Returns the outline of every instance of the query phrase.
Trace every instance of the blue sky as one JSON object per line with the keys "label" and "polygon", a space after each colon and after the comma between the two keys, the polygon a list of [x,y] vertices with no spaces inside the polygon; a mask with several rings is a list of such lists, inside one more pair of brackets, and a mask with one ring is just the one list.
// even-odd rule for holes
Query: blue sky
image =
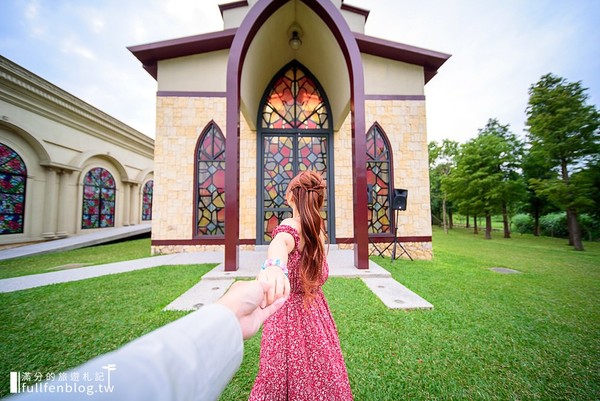
{"label": "blue sky", "polygon": [[[428,135],[429,140],[451,139],[463,142],[476,135],[489,118],[497,118],[519,135],[523,132],[529,87],[550,71],[571,81],[582,81],[590,96],[589,102],[598,106],[600,97],[600,0],[344,0],[348,4],[371,10],[365,34],[452,54],[451,58],[426,86]],[[0,0],[0,54],[147,135],[154,138],[156,82],[141,67],[140,63],[125,47],[220,30],[223,26],[218,6],[228,0]]]}

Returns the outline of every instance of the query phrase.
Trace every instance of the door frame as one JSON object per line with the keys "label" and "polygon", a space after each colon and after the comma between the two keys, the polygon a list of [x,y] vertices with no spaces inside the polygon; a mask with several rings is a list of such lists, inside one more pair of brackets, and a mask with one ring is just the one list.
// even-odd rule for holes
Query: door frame
{"label": "door frame", "polygon": [[[326,227],[329,243],[335,244],[335,214],[334,155],[332,143],[333,139],[333,134],[332,129],[318,129],[310,130],[288,129],[259,129],[257,132],[257,180],[256,188],[257,192],[256,223],[256,245],[264,245],[267,243],[264,238],[264,187],[263,183],[264,159],[264,137],[273,136],[283,136],[293,138],[293,148],[292,153],[297,155],[298,145],[298,141],[300,137],[326,137],[326,143],[327,167],[326,175],[327,189],[327,225]],[[293,161],[293,167],[294,177],[299,171],[299,162],[295,157]]]}

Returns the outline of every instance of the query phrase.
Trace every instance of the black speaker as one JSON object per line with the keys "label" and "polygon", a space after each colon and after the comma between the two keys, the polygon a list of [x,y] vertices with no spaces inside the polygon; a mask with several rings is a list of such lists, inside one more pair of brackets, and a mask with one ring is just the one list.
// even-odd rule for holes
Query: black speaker
{"label": "black speaker", "polygon": [[407,200],[408,190],[404,189],[394,189],[393,194],[392,204],[392,208],[395,210],[406,210],[407,204]]}

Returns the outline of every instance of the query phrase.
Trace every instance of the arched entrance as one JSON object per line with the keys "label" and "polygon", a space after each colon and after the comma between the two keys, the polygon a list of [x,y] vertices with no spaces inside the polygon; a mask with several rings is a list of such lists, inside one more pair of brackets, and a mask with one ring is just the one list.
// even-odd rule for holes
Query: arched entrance
{"label": "arched entrance", "polygon": [[325,94],[318,82],[306,68],[296,61],[292,61],[281,70],[270,83],[265,92],[258,115],[257,200],[257,244],[264,244],[270,241],[272,231],[282,220],[291,216],[291,208],[285,203],[285,193],[289,182],[297,173],[310,169],[322,173],[327,183],[327,191],[322,212],[329,238],[335,240],[333,181],[333,165],[331,148],[332,138],[332,130],[331,111]]}

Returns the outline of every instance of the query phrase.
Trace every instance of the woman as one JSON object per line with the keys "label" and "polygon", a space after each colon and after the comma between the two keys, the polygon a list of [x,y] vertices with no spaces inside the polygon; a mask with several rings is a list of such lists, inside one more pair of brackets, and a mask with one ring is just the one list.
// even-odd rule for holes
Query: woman
{"label": "woman", "polygon": [[325,239],[324,226],[320,211],[324,201],[325,187],[321,174],[311,171],[305,171],[293,178],[287,189],[286,199],[293,211],[293,217],[284,220],[272,233],[273,238],[268,249],[267,258],[257,278],[271,283],[274,288],[268,295],[265,303],[269,304],[277,298],[290,292],[288,300],[279,311],[265,322],[262,334],[259,371],[250,396],[250,401],[265,400],[273,401],[284,400],[353,400],[352,394],[335,324],[321,287],[329,276],[324,246]]}

